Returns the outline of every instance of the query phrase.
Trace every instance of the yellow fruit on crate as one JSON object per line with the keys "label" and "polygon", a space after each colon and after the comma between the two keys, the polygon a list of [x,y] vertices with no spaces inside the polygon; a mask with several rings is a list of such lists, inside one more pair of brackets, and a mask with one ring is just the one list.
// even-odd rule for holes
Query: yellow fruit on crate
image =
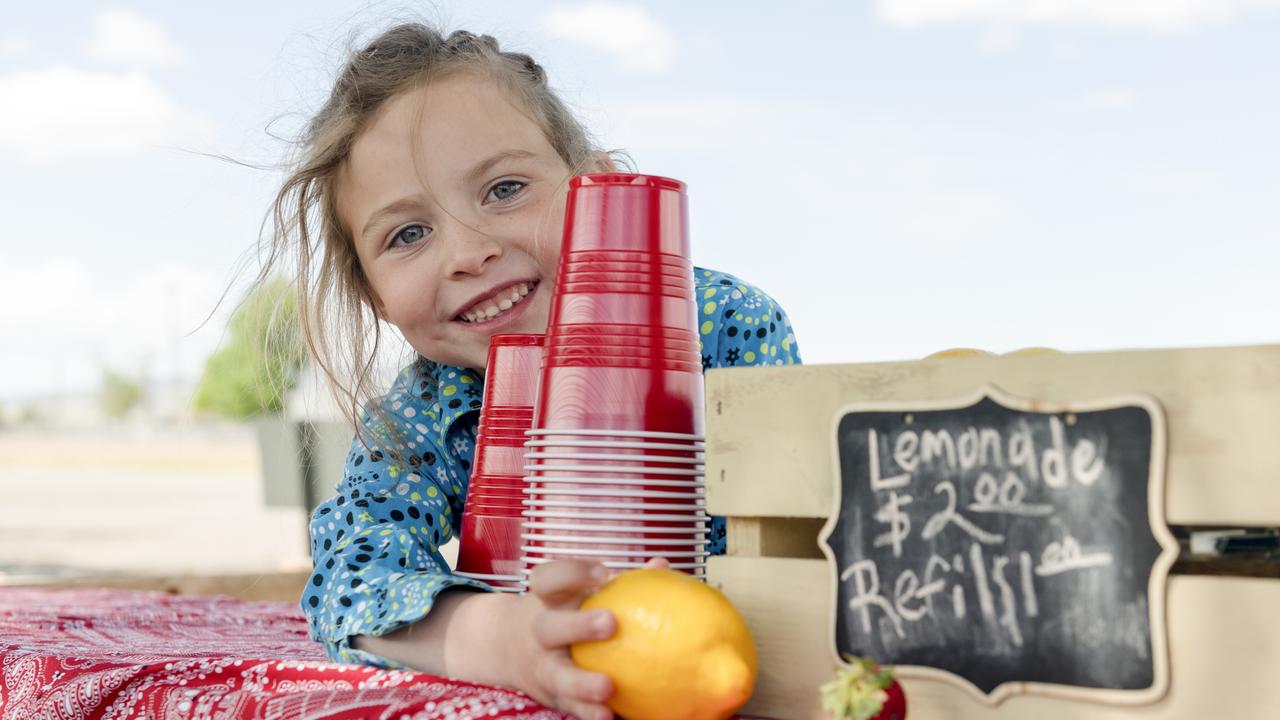
{"label": "yellow fruit on crate", "polygon": [[1035,355],[1060,354],[1061,351],[1052,348],[1042,347],[1025,347],[1005,353],[1006,356],[1026,356]]}
{"label": "yellow fruit on crate", "polygon": [[995,354],[986,350],[971,348],[952,348],[933,353],[925,357],[926,360],[967,358],[992,356]]}
{"label": "yellow fruit on crate", "polygon": [[583,609],[610,609],[617,621],[617,632],[609,639],[571,645],[571,657],[579,667],[608,675],[614,683],[614,692],[607,705],[624,720],[721,720],[732,715],[750,697],[757,673],[756,647],[741,615],[720,592],[687,574],[664,568],[644,568],[617,575],[581,604]]}

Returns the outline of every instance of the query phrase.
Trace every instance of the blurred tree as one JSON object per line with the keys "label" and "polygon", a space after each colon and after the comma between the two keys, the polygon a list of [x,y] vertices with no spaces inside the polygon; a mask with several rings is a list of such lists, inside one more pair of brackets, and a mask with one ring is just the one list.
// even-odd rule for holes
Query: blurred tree
{"label": "blurred tree", "polygon": [[281,412],[287,392],[293,387],[306,352],[299,325],[296,300],[292,286],[286,280],[275,278],[255,285],[234,312],[228,324],[227,344],[207,359],[194,402],[195,408],[233,419],[243,419],[263,414]]}
{"label": "blurred tree", "polygon": [[110,369],[104,371],[100,400],[103,412],[109,417],[117,419],[125,417],[140,403],[144,396],[142,384]]}

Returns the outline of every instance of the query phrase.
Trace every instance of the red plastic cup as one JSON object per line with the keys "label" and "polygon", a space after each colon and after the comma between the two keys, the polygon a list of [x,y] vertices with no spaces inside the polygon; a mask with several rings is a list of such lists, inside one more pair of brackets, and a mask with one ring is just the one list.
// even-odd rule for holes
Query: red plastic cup
{"label": "red plastic cup", "polygon": [[481,512],[464,513],[461,523],[457,568],[461,572],[488,575],[518,576],[522,569],[520,548],[523,542],[521,524],[519,517]]}
{"label": "red plastic cup", "polygon": [[526,566],[561,557],[597,558],[614,568],[664,555],[692,569],[702,568],[708,528],[702,480],[703,388],[696,301],[689,252],[684,184],[665,178],[614,173],[573,179],[566,207],[565,237],[552,303],[531,437],[536,451],[525,466],[528,498],[522,556]]}
{"label": "red plastic cup", "polygon": [[673,369],[646,367],[614,367],[612,360],[595,361],[585,358],[577,361],[555,360],[544,370],[544,385],[550,389],[540,409],[536,424],[539,428],[564,429],[650,430],[698,435],[704,434],[703,384],[699,366],[692,363],[682,363]]}
{"label": "red plastic cup", "polygon": [[652,294],[608,292],[606,287],[600,292],[578,292],[556,295],[553,301],[556,305],[553,311],[563,323],[562,327],[569,325],[592,325],[608,323],[629,322],[642,323],[660,327],[682,328],[690,331],[694,330],[697,317],[697,309],[690,297],[674,297],[661,294]]}
{"label": "red plastic cup", "polygon": [[696,320],[687,225],[687,203],[684,184],[676,180],[654,176],[614,173],[579,176],[570,181],[559,271],[552,301],[548,332],[552,336],[563,326],[576,323],[624,322],[673,326],[692,330]]}
{"label": "red plastic cup", "polygon": [[687,228],[687,204],[684,183],[673,179],[655,176],[620,173],[604,173],[579,176],[571,179],[566,208],[564,253],[588,250],[639,251],[668,254],[686,258],[690,257]]}
{"label": "red plastic cup", "polygon": [[561,262],[563,266],[593,269],[626,269],[639,267],[646,270],[657,269],[675,275],[684,276],[686,270],[692,270],[692,265],[688,255],[683,253],[671,253],[664,251],[654,251],[651,247],[638,245],[633,249],[624,250],[608,249],[577,249],[567,246],[562,247]]}
{"label": "red plastic cup", "polygon": [[504,475],[520,477],[523,473],[526,451],[522,442],[514,440],[499,440],[482,443],[477,440],[477,447],[472,470],[473,474],[494,475]]}
{"label": "red plastic cup", "polygon": [[521,495],[527,486],[522,475],[514,474],[486,474],[473,472],[469,484],[466,500],[470,501],[472,497],[479,497],[499,495]]}
{"label": "red plastic cup", "polygon": [[471,478],[462,517],[457,568],[461,572],[484,575],[518,575],[521,568],[520,533],[521,513],[524,508],[523,479],[525,431],[532,425],[544,336],[531,334],[500,334],[491,337],[486,369],[486,380]]}
{"label": "red plastic cup", "polygon": [[495,410],[509,410],[515,414],[521,414],[533,406],[537,396],[537,385],[544,336],[540,334],[499,334],[491,337],[486,369],[485,387],[481,415],[493,414]]}

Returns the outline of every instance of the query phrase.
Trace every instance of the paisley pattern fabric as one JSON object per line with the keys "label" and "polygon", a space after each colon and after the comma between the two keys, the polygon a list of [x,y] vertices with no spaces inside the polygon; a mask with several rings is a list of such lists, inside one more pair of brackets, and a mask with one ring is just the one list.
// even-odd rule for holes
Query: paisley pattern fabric
{"label": "paisley pattern fabric", "polygon": [[187,597],[145,592],[96,589],[60,590],[0,588],[0,720],[279,720],[303,718],[310,720],[473,720],[495,718],[515,720],[572,720],[568,716],[540,705],[521,693],[418,673],[328,662],[323,649],[309,638],[305,620],[293,603],[245,602],[223,597]]}
{"label": "paisley pattern fabric", "polygon": [[[470,369],[441,365],[422,358],[402,371],[392,388],[365,414],[360,435],[354,439],[337,494],[315,509],[310,526],[314,573],[300,601],[310,622],[312,637],[324,643],[332,659],[404,670],[397,662],[351,646],[353,635],[381,636],[424,617],[441,591],[455,587],[489,590],[484,583],[453,575],[438,550],[458,528],[466,496],[483,389],[483,376]],[[790,321],[779,305],[765,293],[728,274],[695,267],[694,282],[702,368],[797,364],[801,361]],[[725,545],[724,519],[712,517],[707,549],[714,554],[722,553]],[[395,458],[387,448],[398,445],[408,449]]]}

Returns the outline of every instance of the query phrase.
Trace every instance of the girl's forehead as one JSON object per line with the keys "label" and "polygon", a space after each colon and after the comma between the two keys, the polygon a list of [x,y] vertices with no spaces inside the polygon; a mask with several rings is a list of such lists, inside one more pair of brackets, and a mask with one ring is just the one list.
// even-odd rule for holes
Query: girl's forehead
{"label": "girl's forehead", "polygon": [[526,151],[538,154],[554,153],[541,128],[513,101],[499,84],[466,73],[439,79],[408,91],[390,101],[357,138],[353,145],[348,170],[358,175],[366,171],[385,173],[389,161],[414,165],[417,172],[422,172],[424,163],[433,166],[465,166],[479,154],[501,149]]}

